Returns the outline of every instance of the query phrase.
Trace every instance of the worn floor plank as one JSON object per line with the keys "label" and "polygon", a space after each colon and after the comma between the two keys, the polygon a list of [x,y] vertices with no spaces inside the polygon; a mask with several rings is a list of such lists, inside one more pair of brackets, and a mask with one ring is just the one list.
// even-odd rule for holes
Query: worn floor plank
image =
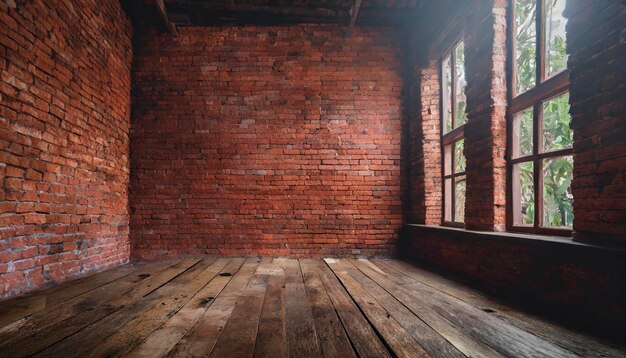
{"label": "worn floor plank", "polygon": [[347,290],[376,329],[391,348],[397,357],[431,357],[418,342],[416,342],[413,338],[389,312],[383,308],[377,300],[351,276],[347,267],[339,261],[334,259],[326,259],[325,261],[339,278]]}
{"label": "worn floor plank", "polygon": [[300,260],[300,262],[305,284],[306,294],[311,307],[316,326],[316,329],[324,356],[328,358],[342,358],[357,357],[352,347],[335,309],[326,291],[319,275],[318,269],[312,263],[313,260]]}
{"label": "worn floor plank", "polygon": [[[370,279],[382,288],[387,287],[389,294],[391,294],[413,313],[440,334],[459,350],[469,357],[501,357],[501,354],[479,341],[475,340],[445,318],[430,308],[428,304],[417,298],[407,294],[401,290],[393,289],[393,286],[389,286],[389,282],[385,282],[386,278],[382,277],[377,277],[381,282]],[[371,273],[371,267],[362,264],[359,259],[355,264],[364,274]]]}
{"label": "worn floor plank", "polygon": [[146,279],[136,283],[131,291],[125,294],[105,303],[83,311],[66,319],[35,331],[15,341],[11,341],[6,345],[2,346],[2,352],[8,356],[26,356],[34,354],[61,341],[84,328],[90,324],[110,315],[123,307],[148,294],[154,291],[180,273],[189,268],[188,266],[198,261],[189,261],[183,260],[158,272]]}
{"label": "worn floor plank", "polygon": [[265,272],[268,276],[268,282],[258,329],[257,333],[254,357],[262,358],[285,357],[285,352],[286,339],[285,330],[285,314],[284,305],[285,299],[284,295],[285,289],[285,281],[284,268],[280,265],[273,262],[271,266]]}
{"label": "worn floor plank", "polygon": [[359,356],[371,358],[380,357],[390,357],[391,355],[375,331],[361,312],[356,304],[331,270],[323,261],[318,261],[314,262],[328,295],[332,302],[339,316],[351,342]]}
{"label": "worn floor plank", "polygon": [[[155,272],[159,272],[167,267],[174,265],[176,261],[172,262],[158,262],[134,267],[132,272],[116,280],[81,294],[58,304],[49,307],[44,311],[35,312],[11,324],[0,329],[0,349],[9,346],[15,342],[39,331],[45,330],[52,326],[83,312],[88,311],[114,300],[119,297],[129,294],[137,287],[138,283],[147,279]],[[95,315],[89,314],[92,318]]]}
{"label": "worn floor plank", "polygon": [[139,266],[128,265],[85,277],[37,292],[31,293],[13,300],[0,302],[0,329],[30,315],[55,306],[67,300],[93,290],[134,272]]}
{"label": "worn floor plank", "polygon": [[307,298],[302,274],[300,268],[299,261],[295,259],[284,259],[282,262],[285,272],[286,279],[285,288],[285,297],[286,350],[286,356],[291,357],[311,357],[322,356],[321,350],[310,304]]}
{"label": "worn floor plank", "polygon": [[[435,357],[455,357],[459,358],[467,356],[476,357],[497,357],[498,355],[494,350],[492,354],[486,354],[482,351],[477,350],[464,350],[465,355],[459,350],[458,346],[445,339],[457,337],[447,337],[443,335],[441,329],[437,330],[434,328],[441,328],[437,323],[445,321],[443,318],[428,320],[427,317],[421,316],[407,308],[405,300],[399,302],[400,297],[393,296],[393,292],[388,292],[363,272],[359,272],[356,266],[349,271],[352,276],[390,313],[429,354]],[[360,265],[357,261],[356,265]]]}
{"label": "worn floor plank", "polygon": [[[368,275],[387,290],[399,292],[412,296],[423,301],[433,310],[441,315],[471,336],[488,345],[502,354],[509,357],[539,357],[545,355],[552,357],[574,357],[573,353],[537,337],[531,333],[524,331],[462,301],[454,299],[426,285],[413,281],[402,276],[390,274],[379,269],[372,269],[368,271]],[[409,284],[410,289],[401,284]]]}
{"label": "worn floor plank", "polygon": [[193,278],[187,282],[178,284],[175,294],[168,297],[164,297],[154,306],[127,323],[85,355],[89,356],[125,356],[137,345],[150,334],[165,322],[169,318],[174,315],[220,272],[227,263],[226,260],[208,260],[204,259],[202,264],[203,270]]}
{"label": "worn floor plank", "polygon": [[181,258],[126,266],[76,281],[76,285],[65,284],[0,304],[0,357],[128,357],[393,357],[626,357],[625,348],[602,342],[514,309],[462,284],[394,259],[311,259],[207,256],[203,258]]}
{"label": "worn floor plank", "polygon": [[264,258],[259,264],[254,275],[245,289],[245,292],[242,298],[243,303],[237,306],[226,324],[211,353],[210,357],[252,357],[254,352],[258,326],[263,305],[263,301],[267,288],[267,274],[265,274],[269,265],[270,258]]}
{"label": "worn floor plank", "polygon": [[204,313],[192,328],[176,345],[169,353],[167,357],[196,357],[209,355],[213,349],[223,329],[231,315],[237,305],[241,303],[245,288],[253,275],[257,267],[260,260],[257,258],[248,258],[239,270],[209,308]]}
{"label": "worn floor plank", "polygon": [[151,282],[134,294],[139,295],[143,292],[151,292],[147,295],[139,297],[135,296],[136,300],[129,300],[133,295],[122,297],[119,304],[120,308],[102,319],[88,325],[70,336],[34,355],[38,357],[58,357],[58,352],[62,352],[65,358],[83,356],[91,349],[132,320],[163,300],[175,296],[180,286],[186,284],[196,276],[203,267],[198,265],[201,260],[197,259],[184,259],[181,263],[163,271],[163,275],[156,276],[166,282],[159,281]]}
{"label": "worn floor plank", "polygon": [[[231,279],[233,276],[221,276],[219,275],[214,278],[201,290],[179,311],[158,329],[153,332],[127,355],[130,357],[144,357],[156,358],[166,356],[183,336],[190,330],[200,317],[204,314]],[[240,258],[229,259],[227,265],[219,272],[223,274],[227,273],[234,275],[240,268],[244,260]]]}
{"label": "worn floor plank", "polygon": [[617,348],[605,342],[600,342],[596,339],[573,331],[530,314],[522,312],[489,297],[481,292],[445,278],[438,274],[417,267],[407,262],[395,259],[373,259],[372,262],[382,268],[394,269],[398,274],[405,275],[458,299],[466,302],[480,309],[490,311],[493,315],[529,332],[584,357],[593,357],[597,358],[608,357],[616,357],[623,353]]}

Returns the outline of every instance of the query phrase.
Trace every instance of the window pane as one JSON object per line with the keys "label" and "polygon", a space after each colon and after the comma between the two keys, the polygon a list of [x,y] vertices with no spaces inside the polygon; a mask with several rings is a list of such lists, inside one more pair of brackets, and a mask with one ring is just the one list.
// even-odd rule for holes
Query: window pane
{"label": "window pane", "polygon": [[572,227],[573,218],[571,182],[572,178],[573,160],[572,156],[564,157],[543,160],[543,226],[550,227]]}
{"label": "window pane", "polygon": [[460,173],[465,171],[466,165],[466,160],[463,152],[464,148],[464,140],[460,140],[456,142],[455,143],[455,170],[454,168],[455,173]]}
{"label": "window pane", "polygon": [[452,145],[446,145],[444,148],[444,175],[451,175],[452,173]]}
{"label": "window pane", "polygon": [[452,219],[452,180],[450,179],[445,179],[444,189],[445,203],[444,214],[445,212],[444,219],[445,221],[450,222]]}
{"label": "window pane", "polygon": [[462,125],[467,121],[465,88],[466,86],[464,52],[464,45],[462,41],[455,49],[456,59],[455,67],[456,75],[455,81],[456,85],[455,92],[456,100],[454,129]]}
{"label": "window pane", "polygon": [[546,72],[548,77],[566,68],[567,66],[566,39],[566,20],[562,13],[565,8],[566,0],[546,0],[545,6],[546,10],[546,46],[545,50],[546,64]]}
{"label": "window pane", "polygon": [[513,165],[513,220],[515,225],[534,225],[535,210],[534,179],[533,162],[526,162]]}
{"label": "window pane", "polygon": [[444,61],[442,65],[443,78],[442,85],[442,94],[443,108],[442,113],[444,124],[443,123],[444,133],[446,133],[453,129],[452,128],[452,95],[451,91],[452,87],[452,71],[451,58],[449,55]]}
{"label": "window pane", "polygon": [[532,107],[514,115],[513,124],[512,146],[513,150],[512,155],[514,159],[533,154],[533,109]]}
{"label": "window pane", "polygon": [[465,205],[466,191],[466,182],[464,177],[459,177],[455,183],[455,222],[464,222]]}
{"label": "window pane", "polygon": [[515,15],[516,37],[515,55],[516,81],[516,93],[520,94],[535,86],[536,78],[536,12],[537,8],[536,0],[517,0],[515,3]]}
{"label": "window pane", "polygon": [[570,122],[571,118],[569,114],[569,92],[543,104],[543,131],[542,129],[543,152],[545,152],[572,147],[573,139],[573,134],[570,128]]}

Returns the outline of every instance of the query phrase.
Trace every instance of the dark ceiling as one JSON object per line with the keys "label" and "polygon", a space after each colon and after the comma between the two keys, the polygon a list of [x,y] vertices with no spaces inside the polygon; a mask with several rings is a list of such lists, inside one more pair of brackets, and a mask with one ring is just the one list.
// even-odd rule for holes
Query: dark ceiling
{"label": "dark ceiling", "polygon": [[390,25],[404,21],[416,13],[419,0],[263,0],[163,0],[169,21],[178,26],[207,26],[227,24],[282,24],[305,23],[348,23],[357,8],[356,24],[365,25]]}

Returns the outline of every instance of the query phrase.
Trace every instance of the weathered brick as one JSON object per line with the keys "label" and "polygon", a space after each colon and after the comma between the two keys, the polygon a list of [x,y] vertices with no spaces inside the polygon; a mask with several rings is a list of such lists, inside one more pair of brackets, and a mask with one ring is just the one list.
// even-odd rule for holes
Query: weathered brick
{"label": "weathered brick", "polygon": [[388,254],[394,251],[397,232],[402,222],[400,196],[401,80],[397,40],[390,28],[357,28],[351,38],[344,38],[342,27],[327,25],[297,25],[277,27],[180,28],[179,36],[148,34],[139,41],[135,54],[133,110],[131,137],[131,229],[134,255],[141,257],[186,253],[264,254],[285,255]]}
{"label": "weathered brick", "polygon": [[[5,54],[0,65],[0,118],[0,144],[0,162],[0,242],[10,242],[9,247],[0,246],[0,297],[8,297],[79,276],[94,270],[100,270],[127,262],[129,258],[128,211],[127,185],[129,173],[128,135],[130,124],[131,23],[117,1],[71,0],[74,11],[58,12],[59,8],[69,4],[40,1],[25,3],[22,10],[8,9],[0,11],[0,53]],[[84,229],[75,223],[93,221],[92,235],[86,240]],[[75,242],[79,239],[89,241],[85,248],[78,247]],[[56,263],[60,266],[53,272],[42,268]],[[63,253],[64,246],[60,242],[75,253],[70,256]],[[55,36],[54,44],[47,39],[51,30]],[[63,266],[70,259],[72,267]],[[112,244],[120,250],[110,250]],[[97,216],[96,221],[87,212]]]}

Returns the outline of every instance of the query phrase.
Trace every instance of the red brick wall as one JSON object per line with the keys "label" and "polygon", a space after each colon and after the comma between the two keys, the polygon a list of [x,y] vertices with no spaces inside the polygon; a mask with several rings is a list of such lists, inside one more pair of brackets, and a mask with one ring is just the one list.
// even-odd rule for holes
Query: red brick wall
{"label": "red brick wall", "polygon": [[[574,198],[574,240],[591,241],[582,245],[568,238],[530,238],[524,235],[473,232],[468,230],[435,227],[439,222],[428,222],[418,215],[414,223],[428,223],[434,226],[407,225],[400,240],[399,252],[423,263],[454,273],[498,294],[568,320],[578,320],[586,329],[612,336],[624,334],[626,281],[624,282],[626,229],[626,124],[624,120],[626,84],[624,65],[623,24],[626,18],[626,6],[619,0],[568,0],[567,50],[569,54],[571,125],[574,130],[574,177],[572,183]],[[430,71],[445,47],[462,34],[466,45],[467,96],[469,121],[464,130],[467,176],[466,229],[498,231],[504,229],[505,218],[506,76],[506,0],[480,1],[468,11],[429,17],[421,26],[443,27],[442,36],[423,36],[416,30],[418,57],[413,58],[417,75],[409,84],[415,88],[423,88],[423,73]],[[440,202],[431,203],[428,199],[437,198],[437,191],[422,184],[437,173],[430,171],[425,161],[413,159],[411,189],[425,192],[411,192],[414,210],[419,213]],[[425,153],[436,148],[427,134],[418,132],[412,139],[413,151]],[[418,128],[424,128],[433,120],[431,111],[418,111],[412,120]],[[432,99],[432,92],[422,90],[415,103],[427,103]],[[459,21],[463,25],[454,29],[440,23]]]}
{"label": "red brick wall", "polygon": [[282,27],[244,27],[180,28],[178,37],[151,34],[140,39],[134,62],[133,115],[131,135],[131,231],[134,254],[139,257],[181,253],[272,254],[298,255],[319,254],[388,254],[394,250],[397,232],[402,222],[400,186],[401,94],[402,85],[396,40],[391,30],[382,28],[357,28],[349,39],[344,36],[345,27],[325,25],[299,25]]}
{"label": "red brick wall", "polygon": [[506,86],[506,0],[477,1],[460,3],[450,0],[428,3],[422,16],[412,30],[413,36],[410,42],[413,52],[408,61],[415,66],[410,84],[416,95],[411,101],[416,111],[408,116],[412,130],[410,135],[411,159],[410,168],[412,223],[437,225],[442,223],[441,132],[439,69],[439,60],[457,41],[464,40],[466,53],[467,107],[468,121],[464,131],[467,166],[467,188],[465,218],[465,226],[469,229],[493,231],[505,230],[506,198],[506,116],[507,97]]}
{"label": "red brick wall", "polygon": [[[494,0],[478,2],[468,8],[447,13],[441,9],[457,9],[451,0],[436,4],[431,4],[423,18],[417,22],[412,41],[414,56],[408,60],[415,66],[414,76],[409,85],[420,90],[414,102],[428,110],[417,110],[410,121],[421,130],[414,131],[410,144],[414,154],[410,170],[412,207],[415,214],[410,221],[414,223],[440,224],[440,220],[433,216],[426,220],[425,213],[435,207],[441,207],[440,189],[423,184],[440,176],[434,164],[429,168],[428,160],[439,156],[433,137],[427,132],[421,132],[433,123],[433,115],[439,118],[438,105],[433,99],[435,84],[425,86],[423,71],[430,71],[435,76],[433,68],[445,50],[460,36],[465,40],[468,113],[469,120],[465,129],[465,155],[467,159],[467,188],[465,225],[467,229],[490,231],[504,231],[506,215],[506,60],[506,17],[508,1]],[[626,132],[624,92],[626,92],[622,59],[624,50],[622,24],[626,16],[626,6],[619,0],[605,0],[593,2],[581,0],[569,0],[566,12],[568,23],[567,49],[569,54],[571,125],[574,130],[574,177],[572,183],[574,198],[574,240],[626,242],[626,170]],[[427,32],[430,27],[438,30],[438,35]],[[423,159],[429,150],[434,153]]]}
{"label": "red brick wall", "polygon": [[467,182],[465,217],[465,228],[473,230],[504,231],[506,226],[506,118],[507,96],[506,59],[506,16],[507,0],[482,1],[467,19],[465,34],[466,75],[467,83],[466,89],[468,121],[464,129]]}
{"label": "red brick wall", "polygon": [[440,99],[439,69],[437,64],[431,64],[424,68],[415,70],[412,87],[412,92],[409,117],[410,174],[411,214],[408,222],[435,225],[442,224],[442,168],[440,115],[439,111]]}
{"label": "red brick wall", "polygon": [[128,135],[130,115],[130,97],[131,25],[117,1],[81,0],[65,1],[16,1],[18,8],[8,8],[5,1],[0,12],[0,297],[6,297],[127,262],[129,257],[127,190],[129,171]]}
{"label": "red brick wall", "polygon": [[572,185],[574,200],[574,219],[575,239],[590,241],[615,240],[626,243],[626,106],[626,72],[624,68],[626,45],[623,39],[626,20],[626,6],[622,0],[587,1],[583,0],[569,0],[566,11],[568,19],[567,49],[569,54],[571,122],[574,134],[574,178]]}

